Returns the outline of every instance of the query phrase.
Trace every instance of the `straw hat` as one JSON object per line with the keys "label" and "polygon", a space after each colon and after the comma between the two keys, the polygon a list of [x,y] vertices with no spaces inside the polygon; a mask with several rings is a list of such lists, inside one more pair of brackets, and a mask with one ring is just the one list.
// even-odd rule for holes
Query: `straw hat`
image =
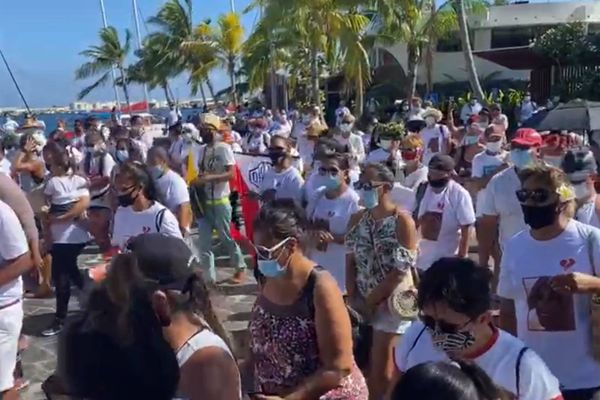
{"label": "straw hat", "polygon": [[200,115],[200,123],[203,125],[211,127],[215,129],[215,130],[219,130],[221,127],[221,120],[216,114],[210,113],[204,113]]}
{"label": "straw hat", "polygon": [[35,122],[32,117],[28,116],[29,117],[26,117],[24,122],[20,127],[19,129],[22,130],[36,128],[34,129],[39,129],[41,128],[40,125]]}
{"label": "straw hat", "polygon": [[431,116],[432,118],[433,116],[437,123],[438,122],[443,118],[443,114],[440,110],[433,108],[429,108],[424,111],[422,115],[423,119],[424,119]]}

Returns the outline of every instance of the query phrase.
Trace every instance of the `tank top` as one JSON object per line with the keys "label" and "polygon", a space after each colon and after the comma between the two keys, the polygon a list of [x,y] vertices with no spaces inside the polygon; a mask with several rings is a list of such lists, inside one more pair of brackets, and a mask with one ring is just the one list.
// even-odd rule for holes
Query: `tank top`
{"label": "tank top", "polygon": [[[204,328],[189,338],[176,352],[176,357],[180,368],[192,357],[194,353],[205,348],[212,347],[216,347],[221,349],[231,356],[232,359],[235,360],[233,355],[224,341],[217,335],[210,330],[211,329]],[[187,400],[187,398],[178,395],[174,400]],[[241,379],[238,372],[238,383],[241,389]],[[241,400],[241,392],[239,397]]]}

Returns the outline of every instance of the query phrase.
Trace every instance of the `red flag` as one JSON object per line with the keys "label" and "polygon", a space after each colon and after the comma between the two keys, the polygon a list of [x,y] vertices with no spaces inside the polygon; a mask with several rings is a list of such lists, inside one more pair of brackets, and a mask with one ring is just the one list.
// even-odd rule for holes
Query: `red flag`
{"label": "red flag", "polygon": [[245,239],[253,240],[253,223],[259,211],[259,201],[252,199],[247,195],[250,191],[241,173],[239,166],[235,163],[234,168],[234,175],[230,182],[230,187],[232,191],[238,192],[239,196],[243,219],[244,219],[246,238],[237,230],[233,224],[231,230],[232,236],[237,241]]}

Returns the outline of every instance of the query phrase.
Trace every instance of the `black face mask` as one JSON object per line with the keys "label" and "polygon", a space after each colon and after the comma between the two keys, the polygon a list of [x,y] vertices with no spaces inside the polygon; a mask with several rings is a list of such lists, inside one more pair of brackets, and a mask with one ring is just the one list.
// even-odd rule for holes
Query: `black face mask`
{"label": "black face mask", "polygon": [[521,204],[522,211],[524,216],[524,222],[533,229],[535,230],[543,228],[552,225],[556,219],[557,213],[558,203],[553,203],[545,206],[533,206],[525,205]]}
{"label": "black face mask", "polygon": [[286,155],[286,153],[282,151],[270,151],[268,155],[273,165],[278,164]]}
{"label": "black face mask", "polygon": [[118,200],[119,206],[124,207],[128,207],[132,205],[135,201],[139,193],[139,192],[134,195],[133,196],[133,192],[128,192],[130,193],[123,194],[118,196]]}
{"label": "black face mask", "polygon": [[446,186],[449,182],[450,178],[448,177],[443,178],[434,180],[430,179],[428,181],[430,186],[434,188],[442,188]]}

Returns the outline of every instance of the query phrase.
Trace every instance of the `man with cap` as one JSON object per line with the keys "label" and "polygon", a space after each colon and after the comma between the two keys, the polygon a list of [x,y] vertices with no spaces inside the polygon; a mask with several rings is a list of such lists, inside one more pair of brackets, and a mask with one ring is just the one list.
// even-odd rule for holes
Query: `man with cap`
{"label": "man with cap", "polygon": [[232,207],[230,201],[231,188],[229,182],[234,177],[235,158],[231,146],[216,139],[221,125],[221,119],[215,114],[208,113],[201,115],[201,124],[200,131],[203,141],[206,145],[200,151],[198,162],[198,176],[191,184],[203,191],[200,205],[202,215],[197,215],[200,257],[202,266],[208,270],[207,279],[213,282],[216,280],[215,264],[213,251],[212,234],[215,229],[222,245],[227,249],[230,265],[237,271],[231,280],[237,284],[244,280],[246,266],[242,254],[238,245],[231,236],[230,229],[232,217]]}
{"label": "man with cap", "polygon": [[521,183],[517,175],[518,171],[539,162],[539,154],[542,143],[542,136],[532,128],[521,128],[516,131],[511,143],[511,147],[509,159],[512,166],[497,174],[490,180],[487,186],[487,194],[481,206],[481,228],[484,233],[479,241],[480,251],[480,264],[486,267],[495,242],[497,241],[502,249],[505,242],[517,233],[526,228],[520,204],[517,199],[515,194],[521,187]]}
{"label": "man with cap", "polygon": [[441,258],[454,256],[467,257],[470,228],[475,222],[475,216],[471,197],[467,190],[452,179],[455,163],[451,156],[438,154],[432,157],[428,166],[428,182],[421,185],[417,190],[416,208],[415,212],[416,222],[422,237],[419,244],[419,253],[416,265],[422,271],[427,270],[434,262]]}
{"label": "man with cap", "polygon": [[561,164],[561,168],[567,175],[574,189],[575,193],[577,208],[575,219],[581,222],[595,227],[600,228],[600,202],[595,190],[595,184],[597,173],[597,167],[595,159],[589,148],[584,147],[582,148],[569,150],[565,155]]}

